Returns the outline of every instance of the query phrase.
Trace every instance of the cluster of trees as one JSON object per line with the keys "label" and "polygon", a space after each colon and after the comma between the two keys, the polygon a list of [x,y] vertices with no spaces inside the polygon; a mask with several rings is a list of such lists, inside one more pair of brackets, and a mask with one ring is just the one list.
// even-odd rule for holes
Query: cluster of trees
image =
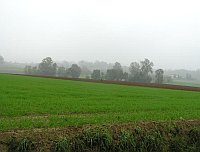
{"label": "cluster of trees", "polygon": [[57,64],[53,62],[53,60],[49,57],[47,57],[43,59],[41,63],[37,66],[31,67],[33,66],[26,66],[24,71],[26,75],[27,74],[40,75],[50,76],[54,76],[56,75],[57,65]]}
{"label": "cluster of trees", "polygon": [[[146,60],[139,62],[141,63],[133,62],[131,63],[129,69],[129,73],[123,71],[122,67],[120,63],[116,62],[112,69],[108,69],[106,73],[107,74],[105,74],[99,70],[93,70],[93,72],[91,76],[92,79],[102,79],[111,80],[126,81],[141,82],[148,83],[152,82],[153,72],[153,66],[154,66],[153,62],[152,62],[147,59],[144,59]],[[161,69],[159,69],[155,71],[155,83],[159,83],[159,84],[163,83],[163,79],[164,71]]]}
{"label": "cluster of trees", "polygon": [[95,71],[94,69],[91,75],[91,78],[93,79],[100,80],[98,79],[114,80],[123,81],[121,80],[127,81],[128,79],[128,74],[127,72],[123,72],[123,69],[120,63],[118,62],[116,62],[113,67],[112,69],[109,69],[105,72],[107,73],[101,72],[102,71],[96,69]]}
{"label": "cluster of trees", "polygon": [[[109,80],[124,81],[128,81],[141,82],[150,83],[152,82],[153,74],[153,69],[154,63],[147,59],[144,60],[139,63],[137,62],[132,62],[129,67],[129,74],[128,72],[124,72],[123,68],[119,62],[115,63],[112,68],[108,69],[104,72],[99,69],[95,69],[87,78],[89,78],[97,80]],[[81,74],[82,70],[77,64],[72,64],[70,68],[66,68],[63,66],[57,66],[50,57],[45,57],[47,58],[43,59],[41,63],[37,66],[31,67],[33,66],[26,66],[25,69],[25,73],[28,74],[35,74],[49,76],[57,76],[66,77],[79,78]],[[155,78],[155,83],[159,83],[159,84],[163,83],[163,79],[164,71],[161,69],[159,69],[155,71],[155,75],[154,80]],[[88,67],[83,67],[86,68]]]}
{"label": "cluster of trees", "polygon": [[58,67],[57,74],[58,76],[65,77],[79,78],[81,73],[81,68],[76,64],[72,64],[70,68],[66,68],[61,66],[62,67]]}
{"label": "cluster of trees", "polygon": [[52,76],[62,76],[77,78],[80,76],[81,72],[81,68],[76,64],[71,64],[73,65],[69,68],[62,67],[58,67],[56,63],[54,63],[52,59],[49,57],[47,57],[43,59],[41,63],[37,66],[31,67],[33,66],[26,66],[24,70],[25,72],[25,74],[39,75]]}

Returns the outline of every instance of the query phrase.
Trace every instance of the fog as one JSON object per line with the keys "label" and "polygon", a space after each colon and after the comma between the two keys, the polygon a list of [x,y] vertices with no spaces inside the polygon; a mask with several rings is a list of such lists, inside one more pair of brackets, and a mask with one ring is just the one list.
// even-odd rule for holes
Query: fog
{"label": "fog", "polygon": [[77,62],[81,60],[92,61],[101,60],[99,61],[113,62],[117,61],[124,65],[128,65],[134,61],[139,61],[147,58],[154,62],[155,67],[167,69],[200,69],[200,64],[199,60],[200,56],[200,2],[197,0],[170,0],[166,1],[162,0],[142,0],[138,1],[130,0],[72,0],[74,1],[65,0],[0,0],[0,53],[7,61],[20,62],[40,62],[45,56],[50,56],[56,61],[62,61],[64,60]]}

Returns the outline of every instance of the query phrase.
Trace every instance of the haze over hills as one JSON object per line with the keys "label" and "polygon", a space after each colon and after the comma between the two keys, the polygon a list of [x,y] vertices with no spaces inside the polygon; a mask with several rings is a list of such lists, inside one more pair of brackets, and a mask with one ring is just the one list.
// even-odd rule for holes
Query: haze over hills
{"label": "haze over hills", "polygon": [[82,0],[70,1],[61,0],[57,2],[53,0],[19,0],[17,1],[13,0],[9,1],[1,0],[0,5],[0,54],[4,56],[7,61],[20,62],[24,63],[33,62],[39,63],[44,57],[48,56],[52,57],[55,61],[73,61],[77,62],[83,60],[93,62],[97,60],[104,61],[111,63],[119,62],[123,65],[128,65],[134,61],[140,61],[147,58],[154,62],[155,68],[170,69],[188,69],[195,70],[200,68],[199,55],[200,57],[200,18],[199,1],[195,0],[188,1],[186,0],[175,0],[164,1],[154,0],[150,1],[146,0],[137,1],[127,0],[126,2],[119,0],[100,1],[90,0],[80,1]]}

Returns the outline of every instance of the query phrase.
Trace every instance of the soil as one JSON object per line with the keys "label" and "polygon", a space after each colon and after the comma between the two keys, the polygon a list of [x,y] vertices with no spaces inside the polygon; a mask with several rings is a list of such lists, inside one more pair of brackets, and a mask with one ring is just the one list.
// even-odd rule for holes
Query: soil
{"label": "soil", "polygon": [[36,129],[38,128],[33,129],[21,130],[16,130],[4,131],[0,132],[0,151],[2,152],[7,151],[7,147],[6,145],[12,138],[21,139],[27,138],[28,139],[32,139],[30,140],[36,142],[36,150],[34,151],[50,151],[51,147],[54,143],[56,141],[65,137],[71,138],[83,132],[84,130],[99,127],[104,127],[111,131],[112,135],[114,136],[122,130],[134,130],[134,129],[139,127],[143,130],[157,130],[165,132],[169,132],[165,130],[168,130],[176,126],[181,127],[183,131],[184,130],[187,130],[196,127],[200,127],[200,120],[184,120],[180,121],[162,122],[141,122],[135,123],[115,124],[95,125],[74,126],[70,126],[62,128],[44,128]]}

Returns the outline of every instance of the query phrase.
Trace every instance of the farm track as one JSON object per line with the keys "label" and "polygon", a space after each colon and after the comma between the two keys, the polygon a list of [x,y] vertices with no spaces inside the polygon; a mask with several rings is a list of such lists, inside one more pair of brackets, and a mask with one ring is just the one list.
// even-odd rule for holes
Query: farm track
{"label": "farm track", "polygon": [[75,78],[61,77],[47,76],[37,75],[33,75],[17,74],[12,74],[12,75],[29,76],[34,77],[49,78],[54,79],[69,80],[85,82],[101,83],[106,84],[115,84],[119,85],[134,86],[147,87],[154,88],[171,89],[176,90],[193,91],[200,92],[200,87],[185,86],[179,85],[162,84],[148,83],[129,82],[127,81],[119,81],[103,80],[97,80],[81,78]]}

